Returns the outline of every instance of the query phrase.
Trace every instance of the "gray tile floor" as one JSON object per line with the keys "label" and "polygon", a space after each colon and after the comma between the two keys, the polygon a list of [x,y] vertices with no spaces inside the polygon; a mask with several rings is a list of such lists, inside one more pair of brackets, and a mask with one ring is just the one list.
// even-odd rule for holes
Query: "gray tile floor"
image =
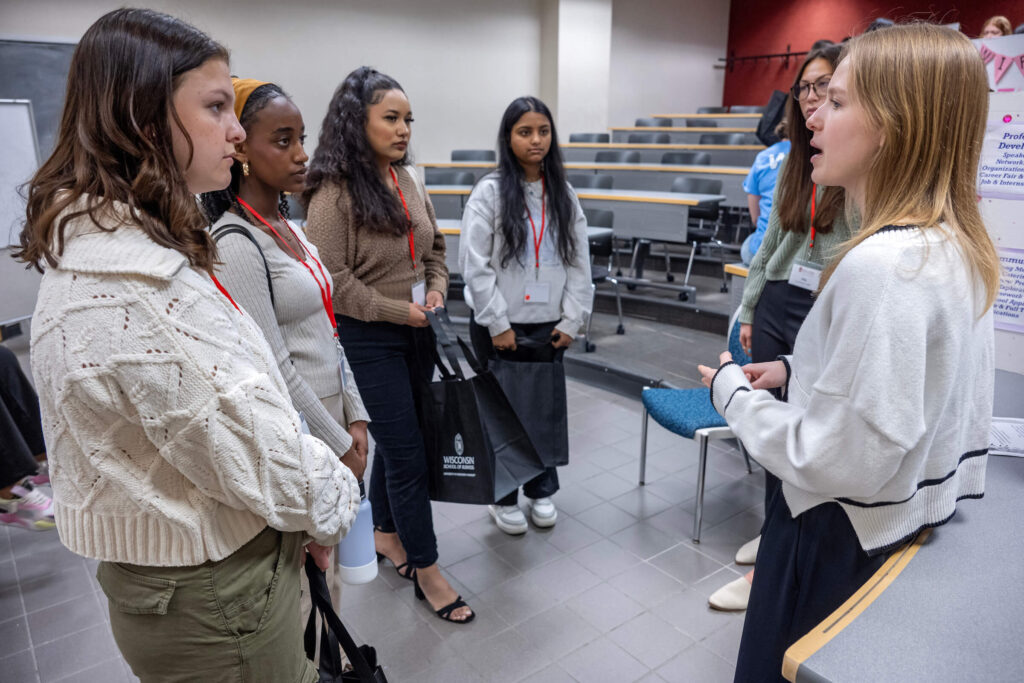
{"label": "gray tile floor", "polygon": [[[388,564],[373,583],[344,588],[342,618],[360,640],[375,645],[391,681],[599,682],[608,681],[731,681],[743,617],[709,610],[706,596],[744,571],[731,562],[737,547],[757,534],[762,518],[763,477],[758,470],[747,475],[741,455],[727,445],[713,444],[708,468],[702,541],[698,546],[690,541],[697,469],[696,446],[651,423],[646,487],[636,486],[641,407],[638,400],[571,381],[569,385],[571,463],[561,470],[562,489],[555,498],[561,516],[556,527],[512,538],[497,530],[482,507],[434,503],[434,520],[442,568],[479,615],[472,624],[461,626],[443,623],[414,597],[411,583],[399,578]],[[133,681],[110,636],[106,602],[93,577],[95,563],[73,555],[59,544],[56,532],[36,533],[0,526],[0,681]],[[677,367],[680,387],[694,381],[678,357],[718,350],[720,337],[687,330],[659,330],[656,323],[627,320],[627,337],[599,336],[609,351],[618,340],[645,341],[642,357],[653,363],[659,355]],[[680,336],[673,345],[660,345],[665,334]]]}

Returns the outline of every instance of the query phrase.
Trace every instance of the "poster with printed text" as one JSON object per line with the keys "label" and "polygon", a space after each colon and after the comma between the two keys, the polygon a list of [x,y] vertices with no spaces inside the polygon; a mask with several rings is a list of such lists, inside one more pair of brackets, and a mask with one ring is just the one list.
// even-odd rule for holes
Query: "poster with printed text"
{"label": "poster with printed text", "polygon": [[1024,249],[1006,248],[997,248],[1002,269],[999,294],[993,308],[995,328],[1017,332],[1024,332]]}

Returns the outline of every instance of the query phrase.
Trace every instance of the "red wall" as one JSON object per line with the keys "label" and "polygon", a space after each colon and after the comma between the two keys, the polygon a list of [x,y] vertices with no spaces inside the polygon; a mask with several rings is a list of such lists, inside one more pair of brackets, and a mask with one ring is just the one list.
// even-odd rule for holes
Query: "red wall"
{"label": "red wall", "polygon": [[[793,51],[806,51],[818,39],[825,38],[838,41],[847,36],[860,34],[875,18],[883,17],[897,21],[915,18],[936,19],[942,23],[960,22],[962,31],[972,38],[977,36],[983,24],[990,16],[1002,14],[1008,17],[1014,27],[1024,22],[1024,3],[1019,0],[990,0],[956,3],[915,0],[780,0],[772,4],[760,0],[731,0],[728,45],[728,55],[744,56],[787,52],[787,43]],[[782,59],[760,60],[737,63],[733,70],[726,69],[723,98],[723,105],[738,105],[765,104],[774,89],[785,90],[790,87],[803,58],[790,58],[788,68]]]}

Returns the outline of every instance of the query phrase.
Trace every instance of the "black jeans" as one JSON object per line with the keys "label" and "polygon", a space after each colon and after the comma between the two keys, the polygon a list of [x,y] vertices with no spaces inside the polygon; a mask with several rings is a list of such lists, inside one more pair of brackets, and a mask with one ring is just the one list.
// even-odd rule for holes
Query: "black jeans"
{"label": "black jeans", "polygon": [[[470,328],[470,339],[475,354],[485,367],[488,359],[500,356],[503,360],[529,362],[553,362],[556,358],[560,359],[564,354],[565,349],[555,349],[549,342],[536,346],[519,345],[515,351],[498,351],[494,349],[492,339],[487,328],[476,324],[471,313]],[[524,495],[533,499],[549,497],[559,490],[557,467],[547,467],[545,471],[522,486]],[[540,340],[549,340],[558,321],[544,323],[513,323],[511,327],[518,338],[528,338]],[[495,502],[499,505],[506,506],[516,505],[518,500],[518,490]]]}
{"label": "black jeans", "polygon": [[[792,354],[798,332],[814,302],[811,291],[790,285],[787,281],[767,281],[755,307],[752,327],[751,358],[753,362],[767,362],[776,360],[778,356]],[[765,507],[766,515],[772,499],[781,489],[781,481],[765,469]],[[781,395],[781,390],[772,390],[778,399]]]}
{"label": "black jeans", "polygon": [[430,381],[433,369],[430,355],[435,342],[433,332],[428,328],[416,328],[383,322],[365,322],[339,315],[338,332],[370,419],[369,430],[375,441],[369,495],[375,527],[387,533],[397,532],[412,567],[421,568],[433,565],[438,558],[429,497],[426,453],[417,415],[417,383]]}
{"label": "black jeans", "polygon": [[0,489],[13,485],[25,477],[37,473],[38,464],[34,456],[45,453],[45,449],[38,398],[30,382],[22,371],[16,356],[10,349],[0,345]]}
{"label": "black jeans", "polygon": [[880,568],[887,558],[886,554],[869,556],[863,551],[846,514],[837,503],[825,503],[805,511],[794,520],[782,494],[772,498],[764,527],[755,565],[755,576],[745,618],[734,680],[738,683],[774,681],[784,681],[781,671],[785,651],[843,603]]}

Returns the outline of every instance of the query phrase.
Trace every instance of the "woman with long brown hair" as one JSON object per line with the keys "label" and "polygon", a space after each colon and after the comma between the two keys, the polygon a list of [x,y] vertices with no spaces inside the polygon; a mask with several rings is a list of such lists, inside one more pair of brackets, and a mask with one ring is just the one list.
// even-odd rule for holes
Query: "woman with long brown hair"
{"label": "woman with long brown hair", "polygon": [[[976,175],[986,124],[989,87],[984,66],[969,39],[940,26],[918,24],[873,31],[850,42],[828,88],[828,102],[807,120],[813,134],[812,179],[819,184],[842,187],[862,218],[860,228],[822,275],[819,295],[797,338],[794,353],[777,361],[737,366],[725,352],[719,369],[699,367],[715,406],[758,461],[782,480],[782,494],[773,499],[766,523],[737,664],[736,681],[779,679],[785,650],[845,601],[882,565],[889,554],[927,528],[940,526],[953,517],[961,499],[982,498],[993,402],[994,360],[992,305],[999,287],[999,262],[976,202]],[[783,388],[788,402],[777,401],[765,389]]]}
{"label": "woman with long brown hair", "polygon": [[359,502],[356,479],[323,442],[304,434],[274,357],[260,330],[212,274],[217,255],[194,195],[227,187],[236,145],[246,137],[234,113],[227,50],[181,20],[148,10],[122,9],[105,14],[85,32],[71,60],[66,101],[55,150],[30,182],[20,258],[45,269],[32,325],[32,367],[38,386],[61,541],[74,552],[101,561],[96,575],[110,603],[110,625],[122,654],[141,681],[220,680],[316,681],[319,676],[304,656],[298,609],[302,545],[326,568],[330,548],[350,526]]}

